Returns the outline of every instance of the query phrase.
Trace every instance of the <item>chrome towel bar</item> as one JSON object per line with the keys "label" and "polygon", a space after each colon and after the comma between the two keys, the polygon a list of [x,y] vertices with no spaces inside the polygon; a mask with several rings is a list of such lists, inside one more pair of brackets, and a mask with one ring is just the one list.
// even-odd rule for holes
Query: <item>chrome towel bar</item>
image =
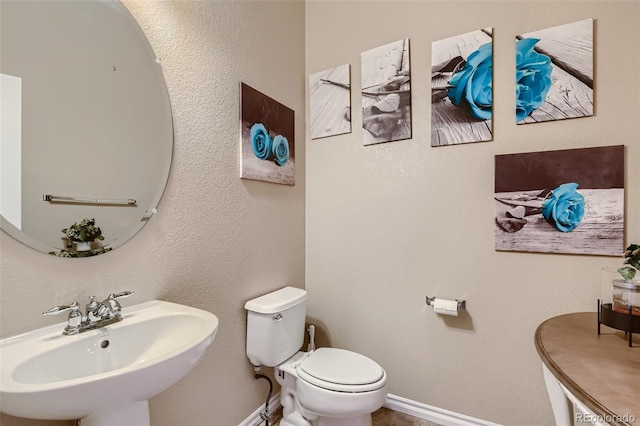
{"label": "chrome towel bar", "polygon": [[137,201],[134,199],[120,199],[98,198],[83,197],[69,196],[63,196],[48,194],[43,194],[43,201],[46,201],[54,203],[66,203],[89,204],[118,205],[128,205],[133,206],[137,205]]}

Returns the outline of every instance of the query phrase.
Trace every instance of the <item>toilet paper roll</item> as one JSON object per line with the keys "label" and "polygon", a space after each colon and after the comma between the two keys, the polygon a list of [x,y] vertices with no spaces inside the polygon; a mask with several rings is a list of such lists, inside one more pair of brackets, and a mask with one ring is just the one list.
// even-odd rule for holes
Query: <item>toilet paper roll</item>
{"label": "toilet paper roll", "polygon": [[456,300],[452,300],[440,299],[437,298],[432,302],[434,311],[435,312],[442,315],[457,316],[458,314],[458,303]]}

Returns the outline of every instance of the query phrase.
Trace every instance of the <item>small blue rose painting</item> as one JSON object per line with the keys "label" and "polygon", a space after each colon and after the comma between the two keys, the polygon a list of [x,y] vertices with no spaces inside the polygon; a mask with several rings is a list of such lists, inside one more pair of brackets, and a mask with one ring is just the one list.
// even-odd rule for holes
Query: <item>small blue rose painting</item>
{"label": "small blue rose painting", "polygon": [[515,72],[516,86],[516,123],[524,124],[590,116],[593,115],[594,89],[593,74],[593,19],[587,19],[563,25],[523,34],[516,36],[516,68]]}
{"label": "small blue rose painting", "polygon": [[288,185],[295,185],[294,133],[295,112],[271,98],[241,82],[241,116],[240,123],[241,145],[241,178]]}
{"label": "small blue rose painting", "polygon": [[432,42],[432,72],[431,77],[432,89],[431,146],[440,146],[492,140],[493,88],[493,56],[492,27]]}
{"label": "small blue rose painting", "polygon": [[495,156],[495,250],[603,255],[620,255],[623,249],[624,219],[624,145],[615,146],[503,155]]}

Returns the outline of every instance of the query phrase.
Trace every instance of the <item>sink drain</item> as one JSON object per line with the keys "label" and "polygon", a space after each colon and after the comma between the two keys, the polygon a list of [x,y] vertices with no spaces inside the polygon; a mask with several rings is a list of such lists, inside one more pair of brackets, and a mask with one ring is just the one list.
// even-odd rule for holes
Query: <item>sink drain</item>
{"label": "sink drain", "polygon": [[105,349],[110,345],[110,341],[108,340],[104,340],[100,342],[100,344],[101,348]]}

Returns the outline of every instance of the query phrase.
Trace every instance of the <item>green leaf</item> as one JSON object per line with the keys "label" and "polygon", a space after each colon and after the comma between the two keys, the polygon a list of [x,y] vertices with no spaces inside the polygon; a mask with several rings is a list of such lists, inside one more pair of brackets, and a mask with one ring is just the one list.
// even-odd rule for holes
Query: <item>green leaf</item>
{"label": "green leaf", "polygon": [[634,278],[636,274],[636,270],[632,267],[626,266],[627,267],[622,267],[617,270],[624,279],[628,281],[633,279]]}

